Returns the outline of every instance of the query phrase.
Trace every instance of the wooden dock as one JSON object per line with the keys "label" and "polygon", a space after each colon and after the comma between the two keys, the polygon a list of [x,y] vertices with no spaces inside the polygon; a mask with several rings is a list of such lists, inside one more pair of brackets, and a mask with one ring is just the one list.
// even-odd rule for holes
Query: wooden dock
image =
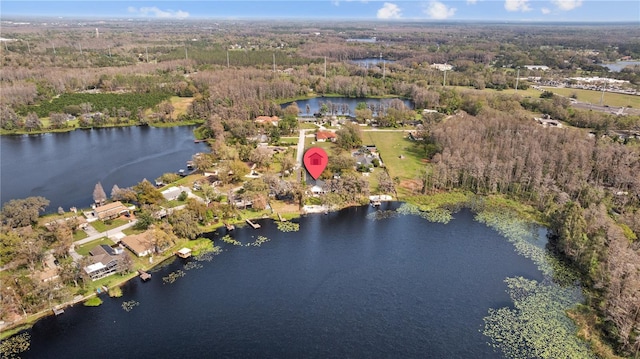
{"label": "wooden dock", "polygon": [[253,222],[251,220],[247,219],[246,218],[246,222],[254,229],[258,229],[261,228],[261,225]]}
{"label": "wooden dock", "polygon": [[64,309],[56,307],[52,308],[52,310],[54,314],[55,315],[57,316],[65,313]]}
{"label": "wooden dock", "polygon": [[223,223],[225,227],[228,232],[232,231],[236,228],[235,227],[233,224]]}
{"label": "wooden dock", "polygon": [[277,213],[278,217],[281,222],[285,222],[287,220],[283,218],[280,213]]}
{"label": "wooden dock", "polygon": [[146,281],[150,279],[152,275],[144,270],[138,269],[138,272],[140,277],[142,281]]}

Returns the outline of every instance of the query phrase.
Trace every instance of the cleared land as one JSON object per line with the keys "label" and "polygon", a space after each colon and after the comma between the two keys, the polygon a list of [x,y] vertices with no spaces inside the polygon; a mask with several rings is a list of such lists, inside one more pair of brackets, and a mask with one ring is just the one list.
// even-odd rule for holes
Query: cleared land
{"label": "cleared land", "polygon": [[[600,100],[602,96],[602,91],[585,90],[581,89],[565,88],[543,87],[544,89],[563,96],[569,97],[575,94],[578,101],[591,103],[592,104],[600,104]],[[640,96],[608,92],[604,92],[603,104],[614,107],[629,107],[636,108],[640,107]]]}
{"label": "cleared land", "polygon": [[364,131],[362,136],[364,144],[375,144],[388,171],[392,179],[398,178],[401,184],[397,187],[397,191],[400,198],[411,194],[408,188],[419,175],[420,171],[425,168],[425,163],[420,155],[418,146],[408,138],[404,131]]}
{"label": "cleared land", "polygon": [[176,118],[181,115],[186,114],[189,107],[190,106],[194,99],[193,97],[183,97],[173,96],[169,99],[171,103],[174,108],[174,115]]}

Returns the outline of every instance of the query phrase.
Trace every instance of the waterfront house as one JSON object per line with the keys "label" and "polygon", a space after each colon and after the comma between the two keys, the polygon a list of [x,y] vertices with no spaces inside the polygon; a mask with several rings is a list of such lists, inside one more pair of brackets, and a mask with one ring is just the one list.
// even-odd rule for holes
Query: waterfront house
{"label": "waterfront house", "polygon": [[121,239],[121,243],[135,254],[136,256],[141,257],[149,255],[154,252],[155,246],[152,239],[151,233],[147,231],[140,234],[127,236]]}
{"label": "waterfront house", "polygon": [[96,207],[93,211],[93,216],[101,220],[108,220],[116,218],[124,214],[128,214],[130,210],[119,201],[109,203],[102,206]]}
{"label": "waterfront house", "polygon": [[125,254],[120,247],[110,247],[106,245],[99,245],[90,250],[90,257],[89,257],[91,264],[85,267],[84,270],[90,278],[94,281],[116,273],[122,269]]}

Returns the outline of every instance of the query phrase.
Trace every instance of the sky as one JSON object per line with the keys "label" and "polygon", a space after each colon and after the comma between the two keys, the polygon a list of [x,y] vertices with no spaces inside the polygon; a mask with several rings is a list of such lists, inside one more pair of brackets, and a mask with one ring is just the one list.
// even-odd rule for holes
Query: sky
{"label": "sky", "polygon": [[110,19],[116,18],[135,19],[178,19],[182,20],[197,19],[327,19],[344,20],[348,19],[394,21],[410,20],[433,21],[476,21],[537,22],[636,22],[640,27],[640,1],[636,0],[440,0],[385,1],[373,0],[257,0],[249,1],[228,0],[224,1],[212,0],[188,1],[173,0],[116,1],[98,0],[89,1],[17,0],[1,0],[0,5],[0,19],[4,20],[10,17],[50,16],[68,18],[85,18]]}

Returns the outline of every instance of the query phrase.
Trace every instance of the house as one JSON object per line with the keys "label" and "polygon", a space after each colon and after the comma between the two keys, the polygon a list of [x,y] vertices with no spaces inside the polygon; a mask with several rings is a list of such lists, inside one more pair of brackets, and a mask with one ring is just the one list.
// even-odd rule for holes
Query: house
{"label": "house", "polygon": [[85,267],[84,270],[93,281],[103,278],[118,272],[122,269],[125,254],[120,247],[113,248],[106,245],[100,245],[93,248],[90,252],[90,258],[91,264]]}
{"label": "house", "polygon": [[102,206],[97,207],[92,211],[94,216],[101,220],[108,220],[116,218],[123,214],[129,214],[129,208],[123,205],[120,201],[116,201]]}
{"label": "house", "polygon": [[332,142],[336,142],[337,136],[334,132],[328,131],[317,131],[316,134],[316,141],[319,142],[325,142],[328,140]]}
{"label": "house", "polygon": [[279,120],[278,116],[258,116],[255,120],[254,122],[258,124],[270,124],[274,126],[277,126],[279,122]]}
{"label": "house", "polygon": [[121,239],[121,243],[135,254],[136,256],[141,257],[149,255],[154,252],[155,248],[151,234],[147,231],[140,234],[127,236]]}
{"label": "house", "polygon": [[441,71],[449,71],[453,69],[453,66],[448,64],[443,64],[435,63],[431,65],[430,66],[430,67]]}
{"label": "house", "polygon": [[544,65],[525,65],[524,67],[529,70],[540,70],[544,71],[549,70],[549,67]]}

